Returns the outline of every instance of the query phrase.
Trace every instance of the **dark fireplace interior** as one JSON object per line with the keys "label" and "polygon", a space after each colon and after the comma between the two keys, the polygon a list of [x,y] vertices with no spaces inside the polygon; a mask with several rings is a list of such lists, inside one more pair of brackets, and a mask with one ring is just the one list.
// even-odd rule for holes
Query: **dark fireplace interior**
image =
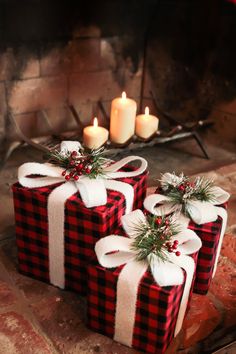
{"label": "dark fireplace interior", "polygon": [[[156,0],[124,1],[108,0],[89,2],[82,1],[0,0],[0,136],[2,144],[10,139],[16,139],[16,134],[9,119],[9,114],[13,115],[24,133],[28,136],[35,136],[49,133],[37,112],[43,109],[47,111],[51,124],[56,131],[75,130],[75,124],[64,107],[64,103],[73,104],[83,122],[88,123],[93,116],[96,102],[101,99],[108,114],[111,100],[125,90],[129,96],[144,104],[148,103],[154,111],[148,96],[151,87],[161,110],[175,116],[181,122],[212,118],[215,124],[212,130],[219,133],[221,138],[230,141],[235,140],[236,54],[235,46],[236,30],[236,7],[232,1]],[[167,123],[165,119],[161,119],[161,127]]]}

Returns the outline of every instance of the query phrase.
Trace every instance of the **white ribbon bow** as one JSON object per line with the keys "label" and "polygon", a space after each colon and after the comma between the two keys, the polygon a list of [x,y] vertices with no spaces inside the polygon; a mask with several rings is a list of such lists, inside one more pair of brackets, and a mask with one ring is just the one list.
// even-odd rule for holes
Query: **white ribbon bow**
{"label": "white ribbon bow", "polygon": [[[161,194],[153,194],[145,198],[144,203],[144,208],[148,211],[154,215],[158,216],[163,215],[168,215],[175,212],[178,216],[178,221],[182,226],[187,228],[190,221],[190,219],[197,224],[201,225],[207,223],[216,221],[219,215],[222,219],[222,225],[219,243],[217,251],[213,273],[213,277],[214,277],[225,231],[227,222],[227,213],[225,209],[220,207],[215,206],[224,203],[230,198],[230,194],[219,187],[213,186],[210,191],[211,194],[214,195],[214,201],[204,202],[206,201],[190,200],[186,201],[185,207],[190,217],[190,218],[181,213],[182,205],[180,204],[174,204],[169,197]],[[162,180],[169,181],[177,180],[176,181],[177,184],[179,177],[169,173],[165,173],[162,177]]]}
{"label": "white ribbon bow", "polygon": [[183,230],[178,234],[172,237],[171,241],[178,240],[179,242],[178,250],[182,253],[178,256],[169,252],[168,260],[162,262],[157,256],[152,255],[145,261],[136,261],[137,253],[132,248],[132,244],[136,235],[135,225],[147,222],[142,210],[136,210],[126,215],[121,218],[122,225],[129,238],[115,235],[111,235],[103,238],[98,241],[95,246],[95,250],[99,263],[106,268],[111,268],[126,264],[122,269],[119,275],[117,286],[117,295],[114,339],[128,346],[132,346],[132,341],[136,310],[138,287],[142,277],[150,266],[151,272],[156,282],[160,286],[169,286],[182,284],[184,280],[184,276],[182,268],[186,271],[186,278],[175,330],[175,336],[180,331],[185,314],[194,273],[195,269],[195,265],[194,261],[189,255],[198,251],[201,246],[201,239],[191,230],[187,229]]}
{"label": "white ribbon bow", "polygon": [[[82,200],[87,208],[103,205],[107,203],[107,189],[111,189],[121,193],[125,196],[126,204],[126,214],[132,210],[134,197],[134,191],[132,186],[124,182],[118,181],[113,179],[118,178],[133,177],[141,174],[147,169],[147,161],[141,157],[135,156],[131,156],[104,168],[104,178],[91,179],[86,176],[81,176],[78,181],[66,181],[62,174],[63,168],[51,164],[31,163],[26,163],[21,166],[18,171],[18,176],[19,182],[23,187],[34,188],[48,186],[60,182],[65,182],[54,189],[50,194],[48,200],[48,209],[49,265],[49,277],[52,284],[61,288],[65,288],[64,259],[64,212],[66,200],[79,191]],[[61,145],[61,154],[75,150],[79,150],[81,146],[79,142],[64,141]],[[141,165],[137,170],[129,172],[119,172],[119,170],[128,163],[136,160],[141,161]],[[26,177],[33,174],[36,175],[45,176],[36,178]]]}

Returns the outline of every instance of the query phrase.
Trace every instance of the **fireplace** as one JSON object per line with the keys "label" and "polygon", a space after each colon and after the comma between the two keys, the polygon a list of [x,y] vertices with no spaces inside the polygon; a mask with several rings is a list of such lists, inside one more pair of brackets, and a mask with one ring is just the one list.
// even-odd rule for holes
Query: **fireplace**
{"label": "fireplace", "polygon": [[[46,110],[53,129],[58,132],[76,129],[75,123],[64,105],[72,104],[86,125],[94,115],[97,101],[101,99],[108,114],[111,100],[124,90],[140,104],[141,95],[143,105],[149,104],[154,111],[149,93],[151,87],[161,110],[177,117],[180,122],[193,121],[211,116],[215,122],[214,129],[226,139],[234,140],[236,135],[233,131],[236,112],[235,106],[236,84],[235,70],[236,54],[234,42],[235,34],[236,7],[232,2],[208,0],[204,2],[183,0],[99,1],[87,3],[80,1],[2,0],[0,6],[0,137],[2,144],[18,138],[9,119],[9,114],[13,115],[27,137],[47,134],[51,128],[44,125],[38,111]],[[169,124],[163,119],[161,125]]]}

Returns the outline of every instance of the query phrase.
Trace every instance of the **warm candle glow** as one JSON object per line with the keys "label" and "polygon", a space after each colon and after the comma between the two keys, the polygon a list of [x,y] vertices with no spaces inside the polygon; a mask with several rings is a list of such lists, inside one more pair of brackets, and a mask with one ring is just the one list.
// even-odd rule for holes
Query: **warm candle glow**
{"label": "warm candle glow", "polygon": [[136,102],[132,99],[126,97],[126,92],[122,92],[121,97],[118,97],[112,100],[111,108],[110,121],[110,140],[117,144],[123,144],[129,140],[134,134],[135,128],[135,118],[136,114],[137,106]]}
{"label": "warm candle glow", "polygon": [[95,116],[93,123],[93,126],[96,127],[98,127],[98,120]]}
{"label": "warm candle glow", "polygon": [[148,139],[157,132],[159,120],[158,118],[152,115],[150,115],[149,108],[150,107],[145,107],[144,114],[141,114],[136,117],[135,132],[137,136],[143,139]]}
{"label": "warm candle glow", "polygon": [[149,107],[145,107],[145,115],[148,116],[149,114]]}
{"label": "warm candle glow", "polygon": [[108,130],[103,127],[98,126],[98,120],[96,116],[93,121],[93,125],[88,126],[83,129],[83,140],[84,146],[85,146],[90,149],[96,149],[100,147],[108,140],[108,136],[109,134]]}
{"label": "warm candle glow", "polygon": [[122,92],[122,96],[121,94],[122,98],[122,99],[126,99],[127,95],[126,97],[126,92]]}

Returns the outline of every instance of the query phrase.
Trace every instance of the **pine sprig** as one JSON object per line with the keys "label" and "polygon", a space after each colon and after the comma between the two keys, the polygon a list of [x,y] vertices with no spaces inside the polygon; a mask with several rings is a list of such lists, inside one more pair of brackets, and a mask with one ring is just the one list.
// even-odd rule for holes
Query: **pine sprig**
{"label": "pine sprig", "polygon": [[108,160],[103,156],[104,148],[102,148],[91,150],[81,148],[77,151],[68,152],[70,151],[63,152],[56,150],[50,152],[47,156],[49,162],[64,169],[62,173],[66,180],[70,180],[72,178],[76,181],[80,176],[85,175],[92,179],[105,175],[103,171],[108,162]]}
{"label": "pine sprig", "polygon": [[201,201],[212,202],[216,199],[212,191],[213,184],[212,180],[205,179],[204,177],[198,177],[192,181],[186,176],[182,173],[178,176],[173,173],[171,176],[169,173],[167,178],[164,174],[160,180],[162,193],[168,197],[172,203],[176,205],[180,205],[183,213],[188,216],[187,203],[191,200],[196,200]]}
{"label": "pine sprig", "polygon": [[168,252],[175,252],[177,256],[180,255],[180,252],[176,250],[178,246],[178,241],[171,242],[171,238],[179,232],[178,227],[171,219],[170,217],[158,217],[149,215],[146,219],[146,223],[142,221],[133,226],[133,230],[136,236],[132,245],[132,249],[136,251],[137,255],[136,259],[139,261],[147,259],[147,257],[153,254],[157,256],[160,260],[165,261],[168,257]]}
{"label": "pine sprig", "polygon": [[46,154],[46,158],[49,160],[47,161],[55,165],[63,168],[67,168],[69,163],[70,155],[70,153],[68,152],[61,154],[57,149]]}
{"label": "pine sprig", "polygon": [[196,200],[205,201],[210,201],[214,202],[215,198],[215,197],[211,191],[211,190],[213,186],[213,182],[214,181],[205,179],[202,177],[197,177],[195,181],[195,189],[193,195],[194,196]]}

